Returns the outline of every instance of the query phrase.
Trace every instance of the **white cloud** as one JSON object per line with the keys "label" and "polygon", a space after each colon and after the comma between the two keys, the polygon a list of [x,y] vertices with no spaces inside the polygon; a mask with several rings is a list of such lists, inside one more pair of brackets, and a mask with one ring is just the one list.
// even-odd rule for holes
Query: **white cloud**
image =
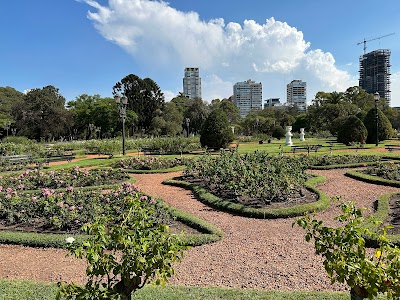
{"label": "white cloud", "polygon": [[203,99],[211,100],[219,98],[221,101],[223,98],[227,98],[233,94],[233,85],[234,83],[228,81],[224,81],[216,75],[212,74],[203,78],[202,79],[202,95]]}
{"label": "white cloud", "polygon": [[391,92],[392,90],[391,97],[391,106],[393,106],[400,107],[400,71],[397,72],[391,75]]}
{"label": "white cloud", "polygon": [[[259,24],[253,20],[244,20],[243,24],[228,22],[221,18],[203,22],[197,12],[182,12],[161,1],[137,0],[109,0],[108,6],[102,6],[93,0],[82,0],[94,9],[88,13],[88,18],[93,21],[95,28],[108,40],[117,44],[131,54],[138,63],[157,70],[182,69],[187,66],[196,66],[200,68],[203,79],[202,93],[204,99],[209,101],[214,98],[222,98],[231,96],[233,83],[250,79],[262,82],[264,87],[268,87],[262,98],[280,97],[285,101],[285,85],[295,78],[307,81],[309,102],[318,90],[333,91],[344,91],[347,87],[357,84],[357,80],[353,78],[345,71],[339,70],[331,53],[316,49],[311,49],[311,44],[305,40],[302,32],[286,23],[270,18],[263,24]],[[287,82],[283,84],[271,84],[283,76]]]}
{"label": "white cloud", "polygon": [[164,95],[166,101],[170,101],[171,100],[179,94],[176,92],[174,92],[169,90],[165,90],[163,91],[162,91]]}

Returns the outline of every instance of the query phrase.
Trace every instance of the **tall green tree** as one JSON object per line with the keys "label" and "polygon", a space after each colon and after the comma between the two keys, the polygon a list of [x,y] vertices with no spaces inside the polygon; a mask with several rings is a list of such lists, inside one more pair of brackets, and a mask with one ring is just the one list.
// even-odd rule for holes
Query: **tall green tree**
{"label": "tall green tree", "polygon": [[[207,103],[200,99],[196,99],[192,100],[189,100],[188,106],[184,115],[185,121],[187,117],[190,121],[189,122],[190,130],[189,128],[190,133],[194,133],[195,134],[199,133],[202,127],[210,112]],[[186,129],[186,125],[184,125],[185,127]]]}
{"label": "tall green tree", "polygon": [[363,144],[366,142],[367,134],[368,134],[367,130],[365,126],[361,120],[355,116],[350,116],[345,119],[345,120],[338,132],[337,141],[345,144],[348,145],[355,142]]}
{"label": "tall green tree", "polygon": [[[99,131],[98,137],[114,137],[121,129],[121,125],[118,113],[118,109],[114,99],[109,97],[103,98],[99,94],[93,95],[82,94],[73,101],[67,102],[70,109],[74,116],[74,129],[78,137],[88,139],[94,137],[93,133],[90,129],[90,124],[93,124]],[[126,120],[127,130],[132,129],[135,123],[136,116],[132,111],[133,115],[128,112]]]}
{"label": "tall green tree", "polygon": [[[385,140],[393,136],[394,132],[390,122],[388,119],[380,109],[378,109],[378,140],[381,141]],[[366,142],[372,144],[376,142],[376,109],[371,109],[367,114],[364,120],[364,124],[368,132],[368,136]]]}
{"label": "tall green tree", "polygon": [[73,123],[72,114],[65,108],[65,98],[60,94],[58,89],[53,86],[45,86],[47,87],[32,89],[23,97],[23,102],[17,103],[13,106],[13,113],[17,128],[19,129],[19,134],[29,138],[39,140],[43,139],[48,141],[65,137],[70,136]]}
{"label": "tall green tree", "polygon": [[231,128],[230,128],[228,119],[225,113],[220,109],[216,109],[211,112],[207,118],[201,131],[200,142],[203,147],[220,148],[224,148],[228,146],[234,139],[234,135]]}
{"label": "tall green tree", "polygon": [[14,105],[23,101],[24,94],[18,91],[11,87],[0,87],[0,126],[6,122],[13,122],[13,116],[12,111],[13,105]]}
{"label": "tall green tree", "polygon": [[157,110],[162,110],[164,103],[164,96],[156,82],[149,78],[142,79],[136,75],[130,74],[125,77],[119,82],[116,83],[113,88],[113,95],[122,94],[128,98],[128,105],[127,109],[135,112],[138,117],[137,125],[139,130],[149,131],[152,125],[153,118],[157,116]]}

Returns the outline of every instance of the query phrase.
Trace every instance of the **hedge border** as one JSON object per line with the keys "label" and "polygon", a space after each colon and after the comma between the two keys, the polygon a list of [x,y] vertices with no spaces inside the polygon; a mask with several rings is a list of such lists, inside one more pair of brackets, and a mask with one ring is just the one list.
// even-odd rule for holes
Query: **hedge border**
{"label": "hedge border", "polygon": [[[387,220],[390,210],[389,204],[392,197],[396,196],[400,196],[400,192],[395,192],[391,193],[387,193],[379,197],[377,203],[377,208],[375,213],[370,216],[363,224],[364,227],[374,232],[378,232],[381,226],[381,224]],[[391,242],[399,246],[400,244],[400,234],[392,235],[388,234],[387,236]],[[368,240],[373,246],[377,244],[375,240]]]}
{"label": "hedge border", "polygon": [[345,176],[358,180],[363,181],[369,183],[380,185],[384,185],[394,187],[400,187],[400,183],[399,181],[391,180],[386,179],[375,176],[370,175],[361,173],[362,172],[354,171],[349,171],[345,173]]}
{"label": "hedge border", "polygon": [[325,194],[317,189],[315,186],[320,183],[324,182],[326,178],[322,176],[315,176],[306,182],[306,188],[312,192],[317,193],[319,200],[314,202],[287,208],[271,209],[266,208],[260,209],[247,207],[244,205],[224,200],[210,193],[205,189],[197,185],[173,178],[164,181],[163,184],[176,186],[191,190],[199,201],[209,206],[217,209],[223,211],[246,217],[262,219],[271,219],[297,217],[308,212],[320,211],[325,209],[331,204],[331,199]]}
{"label": "hedge border", "polygon": [[343,164],[329,165],[317,166],[311,166],[307,169],[316,170],[329,170],[333,169],[350,168],[365,167],[370,165],[374,165],[378,162],[375,161],[373,162],[365,162],[361,163]]}

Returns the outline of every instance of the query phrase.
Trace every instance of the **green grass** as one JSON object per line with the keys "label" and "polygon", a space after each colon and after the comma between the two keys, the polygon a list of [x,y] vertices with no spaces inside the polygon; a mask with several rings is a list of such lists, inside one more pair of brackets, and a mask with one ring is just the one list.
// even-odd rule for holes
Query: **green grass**
{"label": "green grass", "polygon": [[[224,288],[216,287],[185,287],[175,286],[157,287],[149,285],[139,291],[131,298],[134,300],[153,300],[157,299],[170,300],[242,300],[296,300],[300,299],[305,300],[346,300],[350,299],[349,292],[311,291],[267,291],[252,289]],[[18,280],[0,279],[0,300],[54,300],[57,293],[58,289],[56,284]],[[383,296],[376,299],[385,299]]]}

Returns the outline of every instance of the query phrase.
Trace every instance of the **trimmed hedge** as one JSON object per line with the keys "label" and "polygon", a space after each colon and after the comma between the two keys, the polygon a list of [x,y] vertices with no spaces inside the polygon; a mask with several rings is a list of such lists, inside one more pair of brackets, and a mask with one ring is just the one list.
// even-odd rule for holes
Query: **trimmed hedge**
{"label": "trimmed hedge", "polygon": [[0,244],[11,244],[27,246],[32,247],[44,247],[61,248],[65,248],[66,246],[65,238],[70,237],[74,237],[76,241],[80,242],[85,239],[85,235],[61,234],[51,234],[43,233],[23,232],[0,231]]}
{"label": "trimmed hedge", "polygon": [[320,191],[315,188],[315,185],[325,181],[325,177],[317,176],[306,182],[306,188],[312,192],[317,193],[319,200],[314,202],[287,208],[278,208],[272,209],[264,208],[260,209],[247,207],[245,205],[224,200],[210,193],[205,189],[199,186],[183,181],[172,179],[164,181],[163,183],[169,185],[178,186],[187,189],[192,190],[197,199],[203,203],[219,210],[228,212],[242,216],[247,217],[265,219],[288,218],[302,215],[307,212],[320,211],[326,208],[330,205],[330,198]]}
{"label": "trimmed hedge", "polygon": [[175,172],[180,171],[182,171],[187,167],[183,166],[177,166],[175,167],[166,169],[150,170],[144,170],[126,169],[122,169],[123,171],[127,173],[140,174],[155,174]]}
{"label": "trimmed hedge", "polygon": [[400,187],[400,181],[390,180],[376,176],[374,176],[355,171],[348,171],[350,172],[346,172],[345,176],[358,180],[373,184],[390,186],[395,187]]}
{"label": "trimmed hedge", "polygon": [[[379,197],[376,211],[373,215],[364,222],[363,226],[372,231],[377,232],[381,226],[382,223],[386,221],[389,215],[390,211],[390,206],[389,206],[391,198],[396,196],[400,196],[400,193],[388,193]],[[388,237],[395,245],[400,245],[400,233],[395,235],[388,235]],[[376,245],[376,241],[369,241],[372,245]]]}
{"label": "trimmed hedge", "polygon": [[362,162],[362,163],[344,164],[329,165],[321,166],[310,166],[309,169],[318,170],[328,170],[344,168],[351,168],[364,167],[377,164],[375,163],[377,162]]}

